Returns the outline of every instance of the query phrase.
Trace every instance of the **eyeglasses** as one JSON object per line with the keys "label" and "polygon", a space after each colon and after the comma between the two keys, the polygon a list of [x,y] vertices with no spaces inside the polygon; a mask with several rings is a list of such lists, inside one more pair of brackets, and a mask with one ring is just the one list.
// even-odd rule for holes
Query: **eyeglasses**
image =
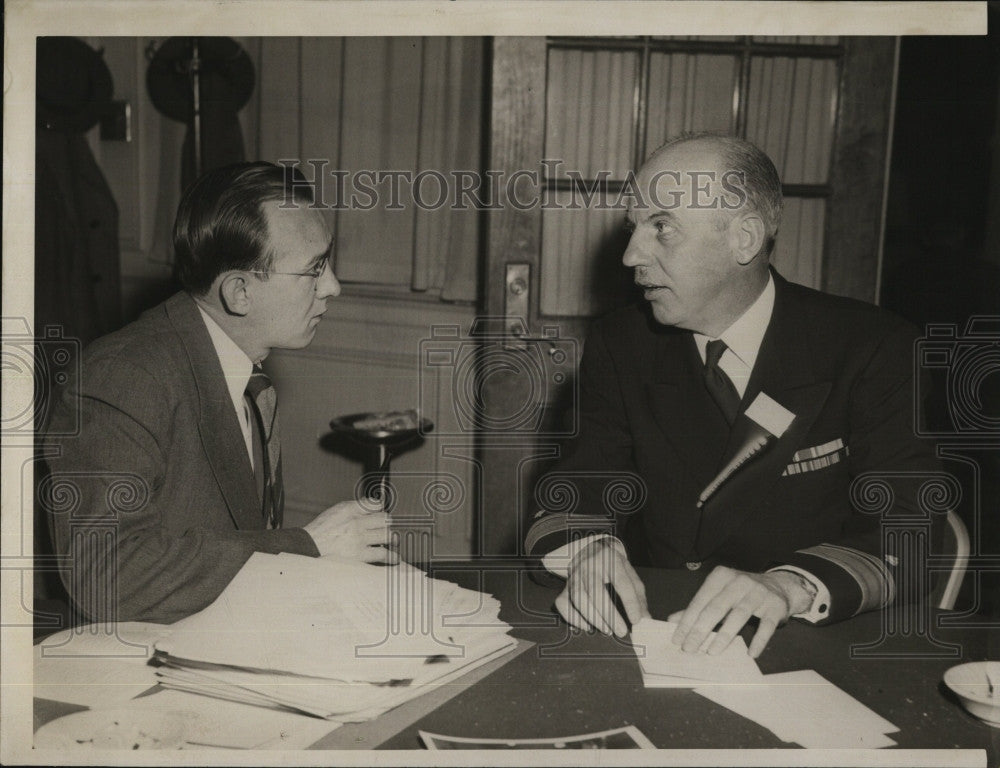
{"label": "eyeglasses", "polygon": [[332,253],[310,270],[299,272],[294,272],[267,270],[241,270],[253,274],[278,275],[309,277],[316,281],[321,277],[328,267],[333,271]]}

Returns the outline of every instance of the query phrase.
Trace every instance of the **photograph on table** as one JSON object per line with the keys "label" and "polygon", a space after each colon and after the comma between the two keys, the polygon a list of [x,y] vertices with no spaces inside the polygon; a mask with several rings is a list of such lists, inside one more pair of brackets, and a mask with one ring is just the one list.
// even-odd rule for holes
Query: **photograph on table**
{"label": "photograph on table", "polygon": [[420,737],[428,750],[474,749],[655,749],[654,745],[634,726],[590,734],[548,739],[478,739],[451,737],[420,731]]}

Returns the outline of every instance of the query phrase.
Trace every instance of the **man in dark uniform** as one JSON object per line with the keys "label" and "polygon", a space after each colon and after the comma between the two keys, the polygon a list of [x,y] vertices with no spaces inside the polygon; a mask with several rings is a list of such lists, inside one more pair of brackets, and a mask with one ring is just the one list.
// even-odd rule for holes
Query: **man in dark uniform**
{"label": "man in dark uniform", "polygon": [[[555,606],[572,625],[625,635],[626,624],[605,591],[611,583],[633,623],[647,613],[643,587],[631,563],[673,568],[712,569],[686,610],[670,617],[679,624],[673,641],[691,652],[721,623],[709,653],[720,653],[753,616],[760,622],[749,651],[757,657],[778,626],[794,615],[818,623],[841,619],[891,603],[908,571],[904,552],[883,551],[878,515],[866,514],[852,495],[852,483],[866,472],[893,473],[915,478],[937,468],[932,448],[913,436],[913,345],[916,329],[876,307],[787,283],[769,264],[782,212],[782,186],[772,162],[757,147],[743,140],[702,134],[670,141],[651,156],[637,176],[638,194],[627,215],[633,231],[624,258],[650,306],[627,308],[597,322],[588,337],[581,366],[581,431],[555,472],[584,476],[597,471],[635,473],[645,485],[647,501],[636,514],[614,518],[603,506],[600,494],[581,480],[581,505],[573,514],[539,514],[526,536],[526,550],[569,579]],[[916,484],[904,481],[895,496],[896,511],[917,511]]]}

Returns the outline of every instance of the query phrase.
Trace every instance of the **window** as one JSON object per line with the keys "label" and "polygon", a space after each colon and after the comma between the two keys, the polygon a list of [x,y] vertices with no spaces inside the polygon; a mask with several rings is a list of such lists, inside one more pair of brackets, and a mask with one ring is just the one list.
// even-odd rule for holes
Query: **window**
{"label": "window", "polygon": [[541,314],[566,317],[595,315],[623,301],[629,289],[628,273],[618,265],[626,240],[621,231],[622,211],[588,206],[570,207],[574,183],[569,174],[576,171],[587,188],[604,188],[613,201],[629,170],[638,168],[645,157],[666,139],[683,131],[713,130],[736,133],[758,144],[773,160],[783,181],[786,207],[773,261],[779,272],[793,281],[820,288],[827,201],[831,195],[830,173],[843,45],[834,37],[780,38],[774,37],[550,38],[547,43],[545,158],[563,163],[546,165],[545,189],[559,205],[542,213]]}

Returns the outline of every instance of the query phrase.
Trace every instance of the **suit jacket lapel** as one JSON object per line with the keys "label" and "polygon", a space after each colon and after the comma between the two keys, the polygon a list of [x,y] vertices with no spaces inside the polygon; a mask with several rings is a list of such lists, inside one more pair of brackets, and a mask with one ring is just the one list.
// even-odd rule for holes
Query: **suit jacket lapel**
{"label": "suit jacket lapel", "polygon": [[660,344],[651,357],[652,367],[651,379],[647,384],[647,394],[651,413],[666,438],[697,480],[707,483],[716,473],[729,433],[729,425],[705,388],[701,373],[702,366],[692,335],[688,332],[664,332],[658,339]]}
{"label": "suit jacket lapel", "polygon": [[199,430],[204,450],[236,527],[240,529],[261,528],[260,502],[255,487],[253,473],[242,434],[234,412],[232,400],[225,385],[223,372],[215,349],[196,304],[187,293],[179,293],[167,302],[167,312],[187,352],[199,400]]}
{"label": "suit jacket lapel", "polygon": [[823,406],[832,386],[832,382],[817,380],[812,370],[812,360],[823,350],[814,350],[808,346],[800,329],[801,318],[789,301],[781,278],[775,274],[776,292],[774,309],[741,405],[741,410],[727,444],[723,464],[729,461],[744,443],[753,425],[743,412],[762,391],[794,414],[795,418],[780,439],[774,440],[758,455],[748,461],[720,486],[704,505],[697,546],[700,556],[707,557],[760,504],[808,432]]}

